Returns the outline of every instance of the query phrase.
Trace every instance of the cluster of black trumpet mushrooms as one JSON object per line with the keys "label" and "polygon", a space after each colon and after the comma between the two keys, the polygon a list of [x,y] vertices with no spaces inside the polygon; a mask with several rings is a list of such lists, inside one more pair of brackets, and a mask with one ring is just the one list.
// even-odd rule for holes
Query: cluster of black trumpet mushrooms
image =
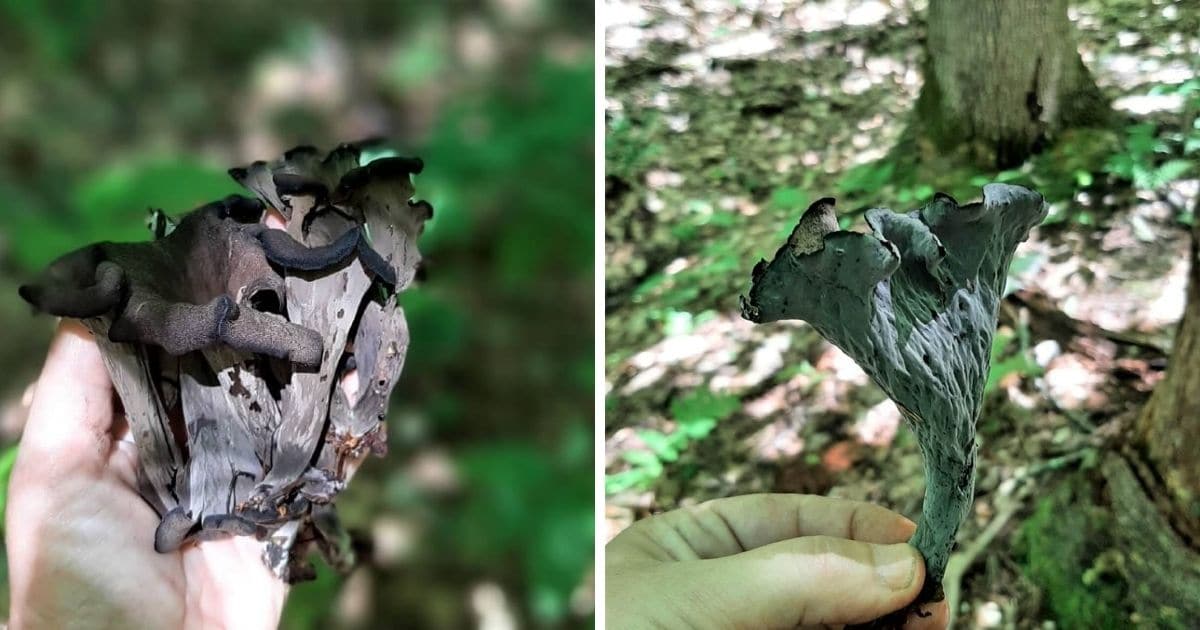
{"label": "cluster of black trumpet mushrooms", "polygon": [[314,545],[335,569],[351,566],[354,555],[332,503],[366,455],[386,453],[385,411],[405,358],[410,336],[396,295],[412,283],[420,258],[415,242],[433,211],[427,202],[413,200],[412,176],[423,169],[420,159],[387,156],[361,165],[363,145],[345,144],[324,155],[308,145],[292,149],[275,162],[257,162],[229,173],[255,197],[232,196],[200,207],[174,221],[158,212],[151,223],[154,240],[138,243],[95,243],[57,259],[36,282],[21,287],[20,295],[42,312],[79,319],[93,332],[124,409],[139,456],[139,492],[162,518],[155,534],[155,549],[167,553],[191,541],[238,535],[266,540],[264,561],[278,577],[291,582],[313,577],[308,554]]}

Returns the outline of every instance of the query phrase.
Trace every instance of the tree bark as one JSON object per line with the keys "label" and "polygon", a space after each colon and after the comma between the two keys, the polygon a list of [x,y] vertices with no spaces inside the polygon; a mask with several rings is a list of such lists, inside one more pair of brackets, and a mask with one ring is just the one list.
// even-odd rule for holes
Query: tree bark
{"label": "tree bark", "polygon": [[1176,529],[1193,548],[1200,549],[1200,455],[1200,379],[1200,222],[1193,226],[1188,297],[1184,315],[1177,332],[1166,378],[1158,385],[1135,426],[1132,448],[1145,464],[1144,484],[1158,490],[1162,495],[1158,502]]}
{"label": "tree bark", "polygon": [[925,82],[917,104],[917,138],[925,147],[942,153],[964,148],[969,160],[987,168],[1016,166],[1041,149],[1063,129],[1106,123],[1110,109],[1076,50],[1074,31],[1067,14],[1067,0],[931,0],[927,20]]}
{"label": "tree bark", "polygon": [[1121,565],[1129,590],[1129,601],[1139,616],[1163,627],[1193,627],[1200,615],[1200,483],[1200,351],[1200,223],[1193,227],[1188,298],[1185,314],[1179,326],[1166,378],[1160,383],[1141,414],[1124,453],[1108,455],[1102,469],[1115,522],[1114,540],[1123,560]]}
{"label": "tree bark", "polygon": [[1105,454],[1099,469],[1085,467],[1044,492],[1034,516],[1025,523],[1021,537],[1027,546],[1023,563],[1027,575],[1043,589],[1047,604],[1063,627],[1128,627],[1135,622],[1153,628],[1195,628],[1200,614],[1200,459],[1195,455],[1200,449],[1200,225],[1193,228],[1188,300],[1166,376],[1116,449]]}

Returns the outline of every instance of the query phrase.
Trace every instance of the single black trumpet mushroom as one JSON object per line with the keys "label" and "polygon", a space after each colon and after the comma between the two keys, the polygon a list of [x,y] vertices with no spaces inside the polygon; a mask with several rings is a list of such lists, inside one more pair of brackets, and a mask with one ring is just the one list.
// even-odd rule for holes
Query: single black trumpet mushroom
{"label": "single black trumpet mushroom", "polygon": [[263,559],[282,580],[297,581],[314,575],[306,556],[314,543],[334,568],[347,569],[354,563],[348,536],[338,523],[332,502],[367,453],[386,453],[385,413],[410,340],[396,295],[412,283],[420,258],[415,242],[433,211],[428,202],[414,201],[411,177],[423,168],[419,159],[388,156],[360,166],[361,145],[345,144],[322,156],[314,147],[296,147],[274,162],[258,162],[229,172],[257,197],[234,196],[202,206],[174,222],[158,212],[151,219],[155,240],[139,243],[97,243],[60,257],[34,282],[20,288],[20,295],[40,311],[81,319],[93,332],[124,407],[139,454],[139,492],[162,518],[154,539],[156,550],[167,553],[194,539],[250,534],[268,542]]}
{"label": "single black trumpet mushroom", "polygon": [[[989,367],[990,351],[1007,270],[1015,248],[1047,214],[1041,194],[1018,186],[991,183],[983,188],[983,202],[961,206],[950,196],[938,193],[928,205],[903,215],[878,207],[865,214],[873,234],[838,230],[833,199],[824,198],[811,205],[771,262],[761,261],[755,266],[749,298],[741,297],[742,316],[756,324],[796,318],[810,323],[822,336],[851,356],[897,405],[907,425],[914,431],[923,457],[926,480],[923,508],[912,543],[924,557],[927,570],[925,589],[913,605],[942,600],[941,582],[958,527],[968,514],[973,499],[976,448],[975,429]],[[907,610],[880,625],[903,621]]]}

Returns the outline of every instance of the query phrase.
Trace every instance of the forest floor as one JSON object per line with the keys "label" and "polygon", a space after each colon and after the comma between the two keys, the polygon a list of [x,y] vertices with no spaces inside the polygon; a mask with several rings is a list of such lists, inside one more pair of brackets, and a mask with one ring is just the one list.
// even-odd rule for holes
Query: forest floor
{"label": "forest floor", "polygon": [[1041,628],[1052,622],[1038,587],[1023,572],[1021,524],[1033,513],[1040,489],[1068,470],[1089,467],[1122,433],[1164,373],[1174,327],[1184,307],[1191,213],[1197,200],[1200,140],[1195,121],[1200,16],[1163,3],[1120,1],[1072,3],[1083,59],[1113,103],[1119,124],[1058,137],[1048,153],[1013,171],[987,173],[958,169],[927,182],[897,182],[887,154],[901,136],[920,88],[924,3],[833,0],[782,10],[779,2],[671,2],[654,9],[626,0],[609,0],[606,50],[606,434],[607,538],[647,514],[718,497],[757,492],[817,493],[880,503],[915,519],[922,501],[923,475],[915,441],[892,403],[851,360],[799,321],[756,326],[738,317],[738,295],[747,291],[753,263],[771,255],[811,200],[835,195],[842,219],[855,221],[868,204],[908,210],[931,196],[935,185],[965,201],[978,198],[980,183],[998,180],[1029,184],[1046,194],[1051,216],[1017,251],[993,349],[993,368],[978,429],[979,467],[974,514],[959,532],[958,572],[945,584],[963,627]]}

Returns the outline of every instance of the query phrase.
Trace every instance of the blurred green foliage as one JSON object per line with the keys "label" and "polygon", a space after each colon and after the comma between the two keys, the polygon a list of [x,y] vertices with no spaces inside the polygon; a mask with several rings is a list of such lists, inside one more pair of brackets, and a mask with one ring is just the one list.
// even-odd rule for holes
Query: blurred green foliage
{"label": "blurred green foliage", "polygon": [[1015,334],[1007,329],[999,329],[993,338],[990,359],[990,367],[984,391],[989,394],[994,391],[1000,382],[1011,374],[1017,374],[1023,377],[1039,377],[1044,371],[1034,359],[1030,346],[1028,326],[1020,325]]}
{"label": "blurred green foliage", "polygon": [[460,461],[464,480],[474,491],[472,498],[441,538],[440,544],[461,546],[464,557],[486,564],[499,557],[517,562],[525,576],[530,606],[536,619],[546,621],[564,618],[581,568],[591,561],[593,549],[580,541],[592,539],[594,528],[592,495],[584,492],[563,492],[563,488],[592,488],[593,473],[590,467],[593,458],[591,433],[581,427],[578,433],[557,452],[548,456],[528,444],[511,442],[476,447],[461,454]]}
{"label": "blurred green foliage", "polygon": [[[5,514],[6,502],[7,487],[12,468],[16,459],[17,450],[15,446],[11,446],[0,452],[0,514]],[[0,535],[4,530],[4,524],[2,519],[0,519]]]}
{"label": "blurred green foliage", "polygon": [[605,172],[606,176],[628,179],[635,179],[653,164],[654,160],[662,155],[666,149],[656,138],[665,131],[665,127],[658,116],[648,115],[646,120],[633,121],[623,116],[613,116],[607,123],[605,138]]}
{"label": "blurred green foliage", "polygon": [[674,429],[665,433],[657,430],[641,429],[636,433],[648,450],[628,450],[621,454],[629,468],[606,476],[605,483],[606,493],[613,494],[632,488],[646,489],[663,474],[665,464],[676,462],[689,445],[708,436],[720,421],[728,417],[742,406],[738,397],[727,394],[719,394],[705,388],[694,390],[674,400],[669,407],[675,425]]}
{"label": "blurred green foliage", "polygon": [[[293,588],[283,626],[291,628],[364,627],[462,627],[473,623],[472,592],[482,585],[496,585],[517,624],[539,627],[588,627],[593,536],[593,256],[594,90],[592,6],[543,2],[464,5],[371,2],[299,3],[284,9],[271,2],[153,3],[31,2],[0,0],[0,280],[0,321],[11,333],[0,340],[0,395],[15,397],[33,376],[53,325],[49,318],[33,318],[15,296],[15,286],[58,255],[96,240],[145,240],[148,208],[174,214],[240,190],[224,170],[305,142],[321,146],[382,135],[392,150],[422,157],[427,168],[416,180],[418,195],[436,207],[420,244],[429,278],[401,297],[413,338],[388,421],[392,453],[367,463],[338,503],[349,529],[369,539],[379,522],[406,523],[419,533],[412,550],[396,559],[367,553],[358,587],[320,566],[317,580]],[[438,485],[413,472],[418,461],[446,459],[450,481]],[[353,616],[338,601],[365,597],[368,609]],[[7,458],[18,433],[0,433]]]}
{"label": "blurred green foliage", "polygon": [[[1131,181],[1138,189],[1152,190],[1178,179],[1193,167],[1192,160],[1177,158],[1158,163],[1155,158],[1160,154],[1169,154],[1170,150],[1166,141],[1157,135],[1154,123],[1138,123],[1127,128],[1122,151],[1111,156],[1105,165],[1105,172]],[[1088,183],[1086,170],[1079,183]]]}
{"label": "blurred green foliage", "polygon": [[[915,161],[900,154],[906,147],[902,146],[887,157],[850,168],[838,179],[837,188],[845,197],[841,207],[859,207],[865,204],[902,207],[923,204],[938,190],[964,200],[978,196],[978,188],[989,182],[1003,182],[1027,186],[1040,191],[1052,207],[1044,225],[1069,221],[1083,225],[1095,224],[1095,211],[1075,202],[1080,193],[1093,193],[1128,187],[1147,192],[1162,190],[1167,184],[1193,176],[1200,164],[1200,80],[1192,79],[1181,83],[1155,85],[1147,90],[1146,95],[1178,95],[1183,103],[1182,128],[1142,119],[1134,120],[1119,129],[1089,128],[1067,130],[1046,152],[1034,156],[1017,168],[985,171],[929,156],[923,161]],[[1189,224],[1191,217],[1185,213],[1176,218]]]}
{"label": "blurred green foliage", "polygon": [[1111,546],[1111,528],[1116,526],[1109,511],[1095,505],[1086,482],[1072,476],[1067,482],[1057,484],[1048,494],[1039,499],[1033,513],[1021,526],[1015,542],[1014,555],[1025,573],[1044,589],[1044,601],[1062,628],[1114,629],[1130,627],[1130,606],[1126,587],[1112,563],[1120,560],[1102,552]]}
{"label": "blurred green foliage", "polygon": [[36,271],[58,256],[84,243],[99,241],[137,241],[147,239],[147,217],[151,209],[159,209],[171,215],[177,215],[229,194],[246,192],[222,169],[183,158],[165,157],[104,166],[75,185],[63,215],[51,218],[44,214],[22,213],[12,215],[11,233],[21,236],[12,241],[12,258],[23,270]]}

